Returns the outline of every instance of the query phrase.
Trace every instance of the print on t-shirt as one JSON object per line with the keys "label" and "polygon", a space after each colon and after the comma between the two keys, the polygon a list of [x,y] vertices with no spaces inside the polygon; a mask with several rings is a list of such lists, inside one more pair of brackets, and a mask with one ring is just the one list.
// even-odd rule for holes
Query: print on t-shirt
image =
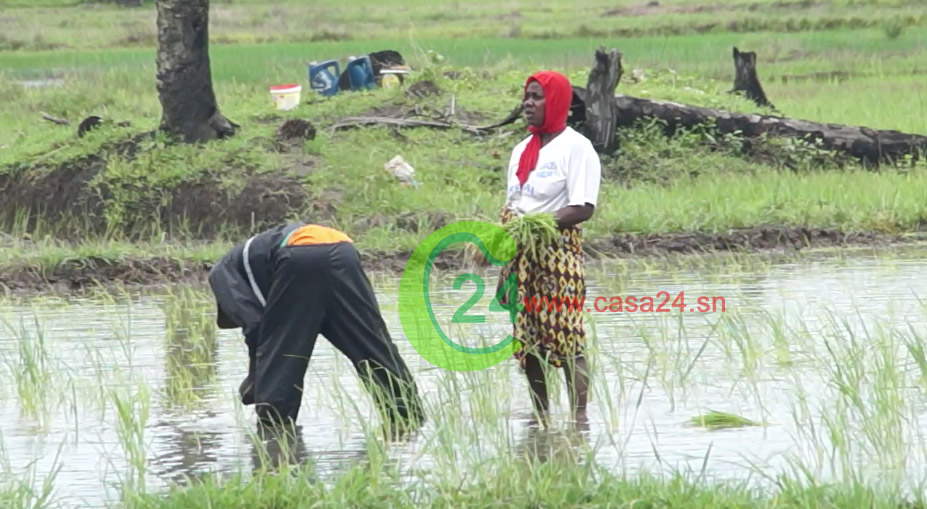
{"label": "print on t-shirt", "polygon": [[[532,184],[532,180],[544,180],[544,182],[538,182],[542,189],[546,190],[550,187],[550,183],[559,177],[562,181],[562,174],[561,174],[555,161],[549,161],[541,167],[531,172],[525,183],[519,190],[519,184],[509,186],[508,191],[509,197],[513,193],[521,190],[523,195],[533,197],[538,196],[539,192],[536,186]],[[557,186],[558,188],[563,186]]]}
{"label": "print on t-shirt", "polygon": [[542,179],[549,178],[557,173],[557,165],[555,161],[550,161],[542,167],[538,169],[534,172],[536,177]]}
{"label": "print on t-shirt", "polygon": [[559,169],[556,161],[549,161],[539,168],[529,176],[524,193],[528,197],[546,199],[555,197],[565,191],[566,183],[565,175]]}

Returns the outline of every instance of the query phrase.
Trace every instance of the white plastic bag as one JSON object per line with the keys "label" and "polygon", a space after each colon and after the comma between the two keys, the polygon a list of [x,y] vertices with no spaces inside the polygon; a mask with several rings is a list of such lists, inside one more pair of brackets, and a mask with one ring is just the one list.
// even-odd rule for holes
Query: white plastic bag
{"label": "white plastic bag", "polygon": [[398,179],[405,185],[419,186],[414,177],[415,169],[404,160],[401,155],[397,155],[384,165],[385,170]]}

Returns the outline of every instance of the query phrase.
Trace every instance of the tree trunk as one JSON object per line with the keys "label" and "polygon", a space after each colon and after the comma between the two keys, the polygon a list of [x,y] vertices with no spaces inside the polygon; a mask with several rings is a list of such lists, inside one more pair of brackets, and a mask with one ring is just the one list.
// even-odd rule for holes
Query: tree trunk
{"label": "tree trunk", "polygon": [[157,52],[157,87],[162,108],[161,130],[178,137],[188,143],[207,141],[232,135],[238,126],[228,120],[219,112],[212,85],[208,47],[208,20],[209,0],[157,0],[158,47]]}
{"label": "tree trunk", "polygon": [[[875,130],[864,127],[812,122],[803,120],[728,112],[664,101],[642,99],[626,96],[619,96],[614,99],[618,114],[618,127],[631,127],[638,120],[655,118],[664,122],[666,134],[671,135],[681,128],[691,128],[707,122],[713,122],[717,131],[724,134],[740,132],[746,138],[754,138],[764,134],[772,136],[821,140],[823,148],[848,154],[864,163],[877,165],[883,162],[895,162],[909,155],[916,161],[927,151],[927,136],[907,134],[891,130]],[[581,101],[585,93],[578,89],[574,95]]]}
{"label": "tree trunk", "polygon": [[760,83],[756,69],[757,57],[756,52],[741,52],[737,47],[733,47],[733,56],[735,64],[735,74],[734,87],[731,93],[741,93],[760,106],[775,109],[775,107],[768,99]]}
{"label": "tree trunk", "polygon": [[617,120],[616,116],[617,112],[614,100],[615,90],[622,74],[621,60],[622,54],[613,48],[608,54],[602,46],[595,54],[596,62],[589,75],[585,101],[585,112],[583,126],[583,134],[590,139],[597,152],[607,154],[613,153],[618,147],[617,139],[615,133]]}

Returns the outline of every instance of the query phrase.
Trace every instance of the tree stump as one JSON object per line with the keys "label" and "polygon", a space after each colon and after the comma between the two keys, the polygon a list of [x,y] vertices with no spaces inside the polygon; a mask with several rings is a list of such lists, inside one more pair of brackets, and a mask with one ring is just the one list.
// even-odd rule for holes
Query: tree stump
{"label": "tree stump", "polygon": [[238,126],[224,117],[219,111],[212,85],[208,45],[208,22],[209,0],[157,0],[157,19],[158,37],[157,60],[157,88],[162,108],[161,130],[178,137],[188,143],[206,141],[233,135]]}
{"label": "tree stump", "polygon": [[735,74],[734,87],[730,92],[742,94],[760,106],[775,109],[775,107],[768,99],[760,83],[756,69],[757,57],[756,52],[741,52],[737,47],[733,47],[733,57],[735,65]]}
{"label": "tree stump", "polygon": [[619,147],[615,133],[617,121],[617,109],[615,105],[615,90],[622,74],[621,60],[622,54],[614,48],[607,54],[604,47],[600,47],[595,53],[595,64],[589,74],[588,83],[584,99],[585,105],[585,112],[582,130],[584,135],[591,140],[592,144],[599,153],[612,154]]}

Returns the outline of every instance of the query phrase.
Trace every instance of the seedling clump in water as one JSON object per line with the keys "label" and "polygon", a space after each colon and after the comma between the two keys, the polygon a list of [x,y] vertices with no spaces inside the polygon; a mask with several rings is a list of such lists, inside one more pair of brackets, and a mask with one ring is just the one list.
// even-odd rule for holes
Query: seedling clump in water
{"label": "seedling clump in water", "polygon": [[691,423],[696,426],[703,427],[712,430],[747,427],[754,426],[760,426],[761,424],[738,415],[715,411],[713,410],[702,416],[696,416],[691,419]]}

